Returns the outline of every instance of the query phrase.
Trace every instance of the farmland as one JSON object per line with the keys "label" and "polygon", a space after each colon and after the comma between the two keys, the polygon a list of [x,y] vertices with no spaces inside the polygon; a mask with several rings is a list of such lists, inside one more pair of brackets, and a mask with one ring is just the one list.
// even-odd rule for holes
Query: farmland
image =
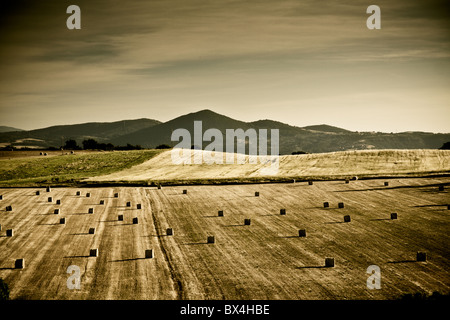
{"label": "farmland", "polygon": [[[170,186],[154,187],[52,188],[49,193],[43,188],[3,188],[0,215],[0,276],[9,286],[12,299],[289,299],[396,299],[408,293],[437,291],[447,295],[450,291],[449,260],[449,177],[429,177],[379,180],[335,181],[316,181],[311,185],[305,182],[268,184]],[[366,286],[367,277],[366,268],[375,264],[381,269],[381,290],[369,290]],[[71,289],[67,287],[69,265],[79,266],[81,273],[81,289]],[[427,252],[427,262],[416,262],[417,251]],[[25,269],[14,269],[14,260],[25,258]],[[324,268],[325,257],[335,258],[335,267]],[[98,247],[98,257],[89,257],[89,250]],[[153,249],[153,258],[145,259],[145,249]],[[298,237],[298,229],[306,229],[306,237]],[[7,238],[5,229],[14,229],[14,235]],[[343,222],[343,215],[351,215],[351,222]],[[215,243],[207,243],[207,236],[215,236]],[[390,220],[391,212],[398,213],[398,219]],[[58,224],[61,217],[66,217],[66,225]],[[138,217],[140,223],[132,224],[133,217]],[[251,219],[251,225],[244,225],[244,219]],[[167,228],[172,228],[174,235],[167,235]],[[53,214],[55,207],[60,209],[60,215]],[[7,205],[12,205],[12,211],[4,211]],[[95,228],[95,234],[89,234],[88,228]],[[330,203],[329,209],[322,206],[325,201]],[[438,185],[446,185],[443,191],[438,190]],[[338,202],[344,202],[344,208],[338,208]],[[286,215],[280,215],[280,209],[286,209]],[[223,210],[223,217],[218,217],[218,210]],[[120,214],[124,216],[123,221],[117,221]],[[55,204],[56,199],[62,200],[60,205]],[[95,209],[93,214],[88,213],[89,208]],[[47,202],[50,195],[54,202]]]}

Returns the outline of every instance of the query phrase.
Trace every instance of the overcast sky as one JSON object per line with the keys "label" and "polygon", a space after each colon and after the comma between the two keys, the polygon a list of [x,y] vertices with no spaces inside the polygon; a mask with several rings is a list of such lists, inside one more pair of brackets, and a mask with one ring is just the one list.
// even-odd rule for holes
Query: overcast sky
{"label": "overcast sky", "polygon": [[[148,118],[166,121],[186,113],[207,109],[244,121],[271,119],[298,126],[328,124],[351,130],[396,132],[413,131],[450,132],[450,6],[447,0],[417,0],[376,1],[344,0],[221,0],[63,1],[8,1],[1,2],[0,25],[0,124],[25,129],[35,129],[53,125],[89,122],[106,122],[127,119]],[[75,4],[81,8],[81,30],[70,30],[66,28],[67,6]],[[368,30],[366,9],[371,3],[381,7],[381,30]]]}

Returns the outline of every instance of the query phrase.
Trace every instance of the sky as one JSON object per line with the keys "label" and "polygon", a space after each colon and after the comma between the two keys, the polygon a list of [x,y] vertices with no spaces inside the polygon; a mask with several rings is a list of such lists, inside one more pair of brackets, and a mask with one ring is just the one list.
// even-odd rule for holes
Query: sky
{"label": "sky", "polygon": [[[296,126],[327,124],[355,131],[401,132],[405,131],[450,132],[450,2],[446,0],[391,1],[323,0],[154,0],[40,1],[4,0],[0,5],[0,124],[28,130],[55,125],[146,118],[167,121],[184,114],[206,109],[243,121],[270,119]],[[377,4],[381,10],[381,30],[371,30],[366,27],[367,6]],[[81,8],[81,29],[69,30],[65,23],[71,14],[66,13],[67,6],[74,4]]]}

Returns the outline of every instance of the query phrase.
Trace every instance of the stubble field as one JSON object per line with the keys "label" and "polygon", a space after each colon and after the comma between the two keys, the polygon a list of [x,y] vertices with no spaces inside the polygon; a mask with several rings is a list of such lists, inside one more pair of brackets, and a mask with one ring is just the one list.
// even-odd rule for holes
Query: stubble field
{"label": "stubble field", "polygon": [[[405,294],[419,292],[429,294],[435,291],[448,295],[450,286],[449,266],[449,177],[380,180],[336,181],[316,181],[311,185],[304,183],[251,184],[247,185],[147,187],[73,188],[54,188],[48,193],[45,188],[1,189],[0,234],[0,275],[9,286],[12,299],[318,299],[396,299]],[[365,284],[369,275],[365,272],[370,265],[378,265],[381,271],[381,289],[369,290]],[[81,289],[69,289],[67,267],[77,265],[81,272]],[[427,252],[428,258],[425,262],[415,261],[417,251]],[[25,269],[14,269],[14,260],[25,258]],[[335,267],[324,268],[325,257],[335,258]],[[98,257],[89,257],[90,248],[99,248]],[[153,258],[145,258],[145,249],[153,249]],[[298,237],[298,229],[306,229],[306,237]],[[207,236],[215,236],[215,243],[207,244]],[[6,229],[13,229],[13,237],[6,237]],[[398,213],[398,220],[389,219],[392,212]],[[350,215],[352,221],[344,222],[343,215]],[[251,225],[243,225],[246,218],[251,219]],[[167,235],[167,228],[173,228],[173,235]],[[65,226],[58,223],[64,216],[66,220]],[[437,189],[440,184],[446,185],[444,191]],[[7,205],[12,205],[12,211],[4,211]],[[325,201],[330,203],[329,209],[322,206]],[[131,223],[134,217],[138,217],[138,224]],[[338,208],[338,202],[344,202],[344,208]],[[280,209],[286,209],[286,215],[280,215]],[[89,234],[89,228],[95,228],[95,234]],[[124,221],[117,221],[120,214],[124,216]],[[54,214],[56,208],[60,208],[60,215]],[[218,210],[223,210],[223,217],[218,216]],[[88,213],[89,208],[95,209],[93,214]],[[53,202],[47,200],[51,195]]]}

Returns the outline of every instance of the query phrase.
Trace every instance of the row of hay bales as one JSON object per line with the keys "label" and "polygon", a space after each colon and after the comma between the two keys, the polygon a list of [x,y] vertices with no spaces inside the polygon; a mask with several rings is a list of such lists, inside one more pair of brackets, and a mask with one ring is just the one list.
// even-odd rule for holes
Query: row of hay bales
{"label": "row of hay bales", "polygon": [[[17,269],[25,269],[25,258],[15,259],[15,263],[14,267]],[[98,248],[90,249],[89,256],[92,257],[97,257],[99,253]],[[153,258],[153,250],[148,248],[145,252],[145,258]],[[6,229],[6,237],[14,237],[14,229]],[[67,221],[65,217],[59,219],[59,225],[65,225]],[[59,216],[62,212],[60,208],[53,209],[53,213]],[[95,227],[90,227],[88,233],[89,234],[95,234]],[[94,207],[89,207],[87,213],[90,214],[94,214]],[[132,224],[138,224],[138,217],[134,217],[132,220]],[[48,194],[52,191],[50,185],[44,189]],[[56,205],[61,205],[62,202],[60,198],[55,201]],[[53,203],[53,197],[47,197],[47,202]],[[123,213],[118,216],[118,221],[123,221]],[[139,202],[136,206],[136,209],[141,210],[142,206]],[[34,195],[38,196],[41,195],[41,190],[37,190]],[[105,200],[101,199],[98,205],[105,205]],[[12,211],[12,206],[10,205],[6,207],[6,211]],[[81,191],[76,191],[75,196],[81,196]],[[89,198],[92,194],[88,191],[85,196]],[[127,202],[125,206],[129,207],[131,206],[131,202]],[[118,198],[119,194],[115,193],[113,198]],[[167,229],[168,234],[170,233],[172,229]],[[3,195],[0,195],[0,200],[3,200]],[[0,223],[0,231],[2,230],[2,226]]]}

